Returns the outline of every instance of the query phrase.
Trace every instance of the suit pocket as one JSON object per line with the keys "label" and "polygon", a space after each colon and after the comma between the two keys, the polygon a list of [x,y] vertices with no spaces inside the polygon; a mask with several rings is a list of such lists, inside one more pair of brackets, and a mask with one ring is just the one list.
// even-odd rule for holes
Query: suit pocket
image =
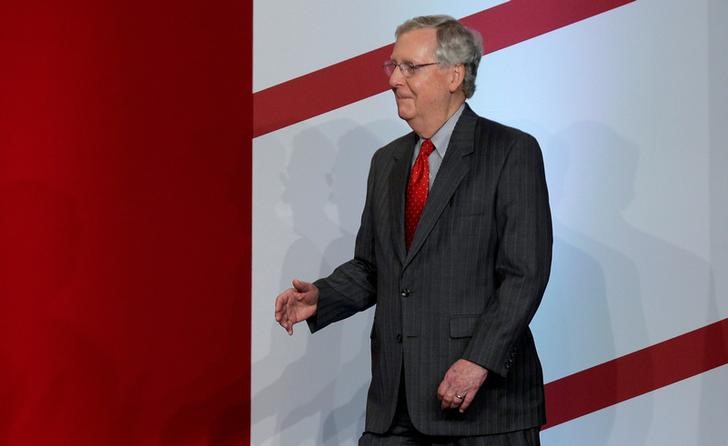
{"label": "suit pocket", "polygon": [[451,317],[449,322],[450,336],[452,338],[467,338],[472,336],[477,326],[480,316],[478,315],[458,315]]}

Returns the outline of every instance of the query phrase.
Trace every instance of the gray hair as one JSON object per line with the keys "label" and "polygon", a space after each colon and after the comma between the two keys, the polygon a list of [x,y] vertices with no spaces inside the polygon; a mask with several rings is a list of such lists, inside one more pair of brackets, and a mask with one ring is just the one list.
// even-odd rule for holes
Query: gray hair
{"label": "gray hair", "polygon": [[396,39],[403,34],[413,30],[425,28],[436,28],[438,45],[436,51],[436,55],[438,63],[449,66],[463,64],[465,68],[465,73],[462,86],[462,90],[466,98],[472,97],[476,88],[475,81],[479,64],[482,56],[482,38],[479,32],[466,27],[450,16],[444,15],[433,15],[416,17],[406,21],[397,27],[395,34]]}

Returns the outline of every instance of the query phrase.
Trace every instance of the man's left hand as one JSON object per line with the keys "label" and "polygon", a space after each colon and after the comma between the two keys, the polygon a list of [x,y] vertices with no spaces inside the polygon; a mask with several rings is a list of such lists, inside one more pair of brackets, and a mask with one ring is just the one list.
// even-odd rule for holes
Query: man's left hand
{"label": "man's left hand", "polygon": [[464,359],[459,359],[449,368],[437,390],[437,394],[440,401],[442,409],[458,409],[461,414],[469,407],[482,384],[486,381],[488,370],[477,364]]}

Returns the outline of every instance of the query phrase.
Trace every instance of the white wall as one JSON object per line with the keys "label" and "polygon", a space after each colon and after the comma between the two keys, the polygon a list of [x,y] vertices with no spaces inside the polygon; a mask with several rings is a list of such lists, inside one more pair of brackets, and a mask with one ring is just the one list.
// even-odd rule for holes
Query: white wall
{"label": "white wall", "polygon": [[[469,104],[480,114],[530,132],[540,141],[545,157],[555,225],[554,270],[544,301],[532,324],[548,382],[728,317],[728,127],[728,57],[727,44],[728,8],[723,0],[677,1],[641,0],[486,56],[479,74],[478,91]],[[290,339],[273,321],[273,298],[295,277],[311,280],[326,274],[351,255],[363,201],[369,158],[378,147],[409,130],[397,117],[389,91],[254,139],[252,444],[259,445],[354,445],[361,432],[369,374],[368,335],[372,312],[358,315],[312,336],[302,325]],[[398,1],[342,2],[323,0],[302,2],[257,0],[254,4],[254,85],[260,90],[392,42],[395,25],[414,15],[441,13],[462,17],[504,2],[494,1]],[[543,444],[636,445],[728,445],[728,365],[555,427],[542,433]]]}

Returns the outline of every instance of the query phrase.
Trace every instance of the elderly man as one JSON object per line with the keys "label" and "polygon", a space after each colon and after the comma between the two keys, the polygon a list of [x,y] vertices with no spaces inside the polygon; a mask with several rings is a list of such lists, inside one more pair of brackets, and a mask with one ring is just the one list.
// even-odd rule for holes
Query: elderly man
{"label": "elderly man", "polygon": [[367,195],[353,259],[338,267],[329,277],[310,283],[297,280],[276,298],[275,319],[291,334],[295,323],[306,320],[312,332],[377,304],[371,335],[372,377],[368,395],[365,430],[359,445],[438,444],[469,445],[539,445],[539,429],[545,420],[542,370],[528,326],[541,300],[550,270],[552,235],[548,197],[540,148],[532,136],[478,116],[464,102],[472,96],[482,49],[479,35],[446,15],[412,18],[398,27],[391,59],[384,64],[400,115],[414,131],[379,149],[373,156],[367,186]]}

